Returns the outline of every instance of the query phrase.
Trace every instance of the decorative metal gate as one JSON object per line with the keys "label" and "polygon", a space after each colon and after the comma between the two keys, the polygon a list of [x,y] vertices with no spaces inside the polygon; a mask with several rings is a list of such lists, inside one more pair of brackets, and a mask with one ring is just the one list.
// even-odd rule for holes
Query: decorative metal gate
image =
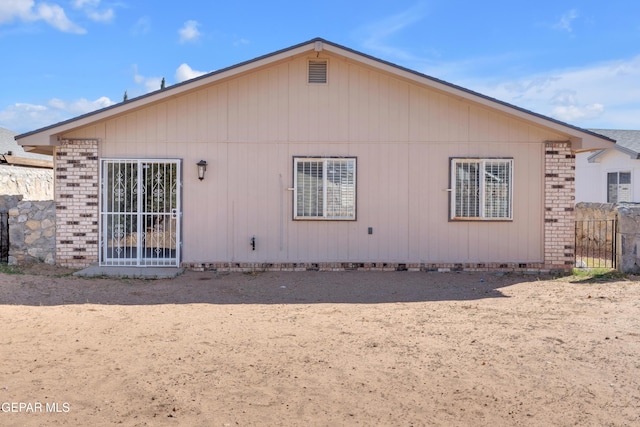
{"label": "decorative metal gate", "polygon": [[179,266],[181,242],[180,236],[181,200],[180,160],[112,160],[106,159],[101,161],[101,231],[100,236],[101,246],[100,265],[137,266]]}
{"label": "decorative metal gate", "polygon": [[615,220],[583,220],[575,222],[575,239],[576,243],[575,260],[576,267],[581,268],[616,268],[617,231],[617,221]]}

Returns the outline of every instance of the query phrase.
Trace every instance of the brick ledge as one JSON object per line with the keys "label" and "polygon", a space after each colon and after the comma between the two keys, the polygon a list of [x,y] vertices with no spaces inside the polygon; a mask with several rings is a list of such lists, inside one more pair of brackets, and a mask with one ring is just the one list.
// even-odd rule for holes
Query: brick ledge
{"label": "brick ledge", "polygon": [[380,263],[355,263],[349,262],[327,263],[229,263],[207,262],[183,262],[181,266],[193,271],[247,272],[266,271],[401,271],[424,272],[513,272],[548,274],[569,273],[574,265],[547,265],[540,263]]}

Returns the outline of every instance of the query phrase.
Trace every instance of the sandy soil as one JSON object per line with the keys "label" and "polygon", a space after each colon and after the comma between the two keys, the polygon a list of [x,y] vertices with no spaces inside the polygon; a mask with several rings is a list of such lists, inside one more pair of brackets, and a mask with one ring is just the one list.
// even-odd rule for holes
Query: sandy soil
{"label": "sandy soil", "polygon": [[627,279],[603,283],[574,279],[543,280],[533,276],[486,273],[313,273],[225,274],[189,272],[177,279],[152,281],[74,278],[56,268],[36,274],[0,274],[0,426],[76,425],[179,426],[291,425],[310,426],[362,425],[407,426],[631,426],[640,424],[640,283]]}

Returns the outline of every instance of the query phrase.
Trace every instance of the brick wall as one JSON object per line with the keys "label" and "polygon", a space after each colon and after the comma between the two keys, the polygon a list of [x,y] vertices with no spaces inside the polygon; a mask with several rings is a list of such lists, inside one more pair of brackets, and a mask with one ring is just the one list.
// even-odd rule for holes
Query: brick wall
{"label": "brick wall", "polygon": [[[99,185],[98,140],[65,140],[56,148],[55,161],[55,192],[57,216],[56,249],[56,264],[69,267],[84,267],[98,261],[98,209]],[[571,270],[574,262],[575,242],[575,221],[574,202],[575,180],[575,158],[569,142],[546,142],[545,150],[544,265],[454,265],[453,267],[436,265],[422,266],[387,266],[392,268],[425,270],[454,268],[489,270]],[[185,265],[192,268],[203,268],[203,265]],[[231,268],[216,265],[215,268]],[[241,266],[245,268],[256,268],[253,266]],[[357,268],[371,267],[358,265]],[[280,264],[276,269],[283,269]]]}
{"label": "brick wall", "polygon": [[574,210],[575,196],[575,156],[571,151],[570,142],[545,142],[545,200],[544,233],[544,260],[546,268],[553,270],[571,270],[574,264],[575,242],[575,214]]}
{"label": "brick wall", "polygon": [[181,266],[185,268],[197,271],[249,272],[262,271],[399,271],[422,272],[515,272],[528,274],[549,273],[552,271],[545,269],[545,264],[537,263],[385,263],[381,262],[367,263],[341,262],[299,263],[253,263],[199,262],[183,262]]}
{"label": "brick wall", "polygon": [[56,147],[55,158],[55,192],[57,225],[56,236],[56,264],[73,268],[84,267],[98,261],[98,200],[99,195],[98,180],[99,169],[98,156],[98,141],[94,139],[86,140],[63,140],[60,146]]}

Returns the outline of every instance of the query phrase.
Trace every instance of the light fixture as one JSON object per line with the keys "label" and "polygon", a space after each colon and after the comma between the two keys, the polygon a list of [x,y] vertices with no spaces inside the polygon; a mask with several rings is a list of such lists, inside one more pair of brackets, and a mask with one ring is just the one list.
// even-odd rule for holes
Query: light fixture
{"label": "light fixture", "polygon": [[197,164],[198,175],[198,179],[201,180],[203,180],[207,167],[207,162],[203,160],[200,160]]}

